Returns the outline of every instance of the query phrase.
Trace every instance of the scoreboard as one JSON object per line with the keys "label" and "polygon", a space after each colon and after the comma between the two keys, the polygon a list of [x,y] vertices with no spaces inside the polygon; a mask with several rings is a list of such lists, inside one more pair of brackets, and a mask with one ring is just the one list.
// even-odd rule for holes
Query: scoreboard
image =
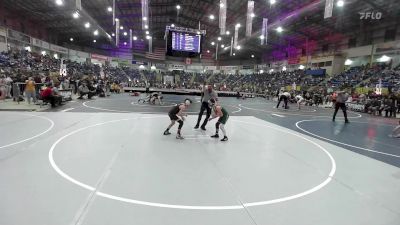
{"label": "scoreboard", "polygon": [[172,31],[171,38],[172,51],[178,51],[194,53],[200,53],[201,51],[201,35]]}

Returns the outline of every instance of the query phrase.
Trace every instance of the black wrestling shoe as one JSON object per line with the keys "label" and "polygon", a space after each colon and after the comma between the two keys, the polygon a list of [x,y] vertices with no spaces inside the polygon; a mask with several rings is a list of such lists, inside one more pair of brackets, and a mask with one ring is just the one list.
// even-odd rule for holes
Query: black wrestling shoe
{"label": "black wrestling shoe", "polygon": [[345,120],[345,123],[350,123],[349,120]]}
{"label": "black wrestling shoe", "polygon": [[228,137],[226,136],[225,135],[223,139],[220,140],[223,141],[228,141]]}
{"label": "black wrestling shoe", "polygon": [[213,135],[212,134],[211,138],[219,138],[219,135],[217,134]]}
{"label": "black wrestling shoe", "polygon": [[176,139],[183,140],[184,138],[182,135],[178,134],[177,133]]}
{"label": "black wrestling shoe", "polygon": [[201,130],[206,131],[206,129],[203,125],[201,128]]}
{"label": "black wrestling shoe", "polygon": [[171,134],[167,129],[164,133],[164,135],[170,135]]}
{"label": "black wrestling shoe", "polygon": [[193,128],[196,129],[200,128],[199,127],[199,125],[197,125]]}

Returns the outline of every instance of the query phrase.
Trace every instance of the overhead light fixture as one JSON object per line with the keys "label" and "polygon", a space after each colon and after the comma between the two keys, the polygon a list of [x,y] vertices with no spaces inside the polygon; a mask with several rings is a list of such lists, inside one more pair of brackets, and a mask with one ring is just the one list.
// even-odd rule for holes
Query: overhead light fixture
{"label": "overhead light fixture", "polygon": [[88,28],[86,29],[90,28],[90,23],[88,22],[84,24],[85,28]]}
{"label": "overhead light fixture", "polygon": [[125,28],[122,26],[120,26],[120,30],[123,30]]}
{"label": "overhead light fixture", "polygon": [[108,7],[107,10],[108,12],[112,12],[113,11],[112,7]]}
{"label": "overhead light fixture", "polygon": [[71,37],[70,40],[72,42],[75,40]]}
{"label": "overhead light fixture", "polygon": [[126,36],[127,36],[127,32],[124,32],[123,35]]}
{"label": "overhead light fixture", "polygon": [[175,25],[176,24],[171,24],[171,28],[172,26],[174,29]]}
{"label": "overhead light fixture", "polygon": [[254,18],[255,16],[255,14],[253,13],[251,13],[251,17]]}
{"label": "overhead light fixture", "polygon": [[145,25],[145,29],[148,29],[148,25]]}
{"label": "overhead light fixture", "polygon": [[239,27],[237,28],[241,27],[241,25],[239,22],[237,25],[236,23],[236,27]]}
{"label": "overhead light fixture", "polygon": [[274,72],[274,69],[270,69],[269,71],[270,73]]}
{"label": "overhead light fixture", "polygon": [[56,5],[61,6],[64,4],[63,0],[55,0]]}
{"label": "overhead light fixture", "polygon": [[72,15],[74,19],[78,19],[79,17],[79,16],[78,12],[73,13]]}
{"label": "overhead light fixture", "polygon": [[233,53],[233,56],[237,55],[235,54],[237,53]]}
{"label": "overhead light fixture", "polygon": [[42,51],[41,54],[43,56],[47,55],[46,54],[46,51]]}
{"label": "overhead light fixture", "polygon": [[151,39],[151,36],[147,35],[146,38],[147,40]]}
{"label": "overhead light fixture", "polygon": [[202,33],[199,31],[197,31],[197,34],[200,35]]}
{"label": "overhead light fixture", "polygon": [[153,66],[151,66],[151,70],[156,70],[156,68],[153,64]]}
{"label": "overhead light fixture", "polygon": [[178,5],[176,7],[178,10],[182,8],[180,7],[182,6]]}
{"label": "overhead light fixture", "polygon": [[52,56],[56,59],[58,59],[58,54],[55,54]]}
{"label": "overhead light fixture", "polygon": [[149,33],[149,31],[144,32],[146,33],[147,36]]}
{"label": "overhead light fixture", "polygon": [[112,33],[113,38],[115,35],[115,33]]}
{"label": "overhead light fixture", "polygon": [[252,55],[251,54],[251,58],[254,58],[256,56]]}
{"label": "overhead light fixture", "polygon": [[96,36],[99,34],[98,30],[96,30],[92,33]]}
{"label": "overhead light fixture", "polygon": [[143,21],[147,21],[147,17],[143,17]]}
{"label": "overhead light fixture", "polygon": [[261,35],[260,38],[261,40],[265,39],[264,35]]}
{"label": "overhead light fixture", "polygon": [[207,53],[210,53],[210,50],[207,50]]}
{"label": "overhead light fixture", "polygon": [[276,0],[270,0],[270,4],[272,5],[276,3]]}
{"label": "overhead light fixture", "polygon": [[284,29],[280,26],[276,29],[278,33],[281,33],[283,30]]}
{"label": "overhead light fixture", "polygon": [[127,44],[127,42],[124,42],[125,47]]}
{"label": "overhead light fixture", "polygon": [[299,68],[301,70],[302,70],[306,67],[304,65],[300,65]]}
{"label": "overhead light fixture", "polygon": [[135,37],[134,35],[133,40],[135,40],[136,42],[137,38],[136,35]]}
{"label": "overhead light fixture", "polygon": [[339,7],[343,7],[344,5],[344,1],[343,0],[339,0],[338,2],[337,0],[337,6]]}
{"label": "overhead light fixture", "polygon": [[211,42],[211,46],[212,44],[214,47],[215,43],[216,42]]}
{"label": "overhead light fixture", "polygon": [[145,68],[144,65],[140,65],[139,67],[140,69],[144,69]]}
{"label": "overhead light fixture", "polygon": [[96,41],[98,40],[93,40],[94,43],[98,42]]}
{"label": "overhead light fixture", "polygon": [[226,35],[230,35],[230,31],[226,31]]}
{"label": "overhead light fixture", "polygon": [[222,3],[220,3],[220,7],[223,8],[225,5]]}
{"label": "overhead light fixture", "polygon": [[212,21],[213,20],[215,19],[215,16],[211,14],[209,17]]}
{"label": "overhead light fixture", "polygon": [[282,71],[286,71],[287,70],[286,66],[283,66]]}
{"label": "overhead light fixture", "polygon": [[391,58],[385,55],[384,55],[376,60],[379,62],[387,62],[391,60]]}
{"label": "overhead light fixture", "polygon": [[346,59],[345,64],[346,65],[350,65],[354,62],[352,60],[348,59]]}
{"label": "overhead light fixture", "polygon": [[220,41],[223,39],[220,37],[218,37],[217,40]]}
{"label": "overhead light fixture", "polygon": [[241,46],[239,45],[235,48],[238,50],[242,49],[241,48]]}
{"label": "overhead light fixture", "polygon": [[264,73],[264,70],[261,70],[258,72],[263,73]]}
{"label": "overhead light fixture", "polygon": [[118,19],[117,17],[115,20],[116,22],[120,20]]}
{"label": "overhead light fixture", "polygon": [[222,48],[224,48],[226,46],[222,44],[221,47]]}

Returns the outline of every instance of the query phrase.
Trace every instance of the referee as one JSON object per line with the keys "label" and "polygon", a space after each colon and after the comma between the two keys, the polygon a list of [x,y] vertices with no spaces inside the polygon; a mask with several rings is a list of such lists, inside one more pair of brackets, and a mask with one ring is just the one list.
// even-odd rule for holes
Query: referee
{"label": "referee", "polygon": [[211,115],[211,109],[208,102],[209,102],[210,99],[217,99],[218,97],[217,93],[213,90],[212,85],[207,85],[207,87],[204,83],[202,90],[202,96],[201,101],[202,103],[200,111],[198,118],[197,125],[196,123],[195,129],[198,129],[204,112],[206,110],[207,112],[206,117],[201,126],[201,129],[205,131],[206,130],[205,126],[206,126]]}

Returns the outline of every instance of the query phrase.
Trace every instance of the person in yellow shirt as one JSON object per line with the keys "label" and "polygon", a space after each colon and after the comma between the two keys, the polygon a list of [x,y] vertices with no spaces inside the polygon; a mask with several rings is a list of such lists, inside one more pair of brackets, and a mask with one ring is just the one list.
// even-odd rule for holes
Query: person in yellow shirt
{"label": "person in yellow shirt", "polygon": [[31,103],[31,98],[33,98],[33,101],[35,104],[36,100],[36,91],[35,87],[36,83],[34,82],[32,77],[29,77],[27,81],[26,82],[25,91],[25,95],[29,104]]}

